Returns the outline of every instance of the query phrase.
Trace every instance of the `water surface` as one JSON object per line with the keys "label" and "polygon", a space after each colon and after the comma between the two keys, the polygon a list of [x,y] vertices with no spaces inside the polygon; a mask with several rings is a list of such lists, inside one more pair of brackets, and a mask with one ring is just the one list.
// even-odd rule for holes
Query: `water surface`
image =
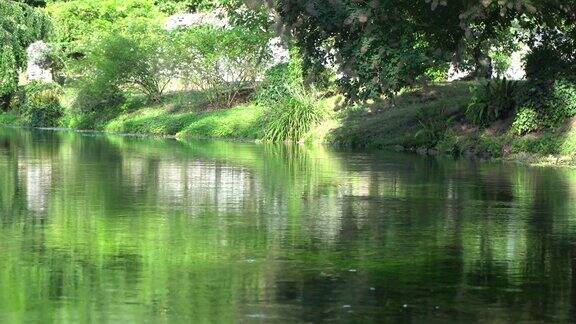
{"label": "water surface", "polygon": [[387,153],[334,152],[326,149],[215,142],[180,143],[175,141],[0,128],[0,323],[36,322],[43,323],[113,322],[130,323],[326,322],[567,322],[576,320],[576,171],[422,157]]}

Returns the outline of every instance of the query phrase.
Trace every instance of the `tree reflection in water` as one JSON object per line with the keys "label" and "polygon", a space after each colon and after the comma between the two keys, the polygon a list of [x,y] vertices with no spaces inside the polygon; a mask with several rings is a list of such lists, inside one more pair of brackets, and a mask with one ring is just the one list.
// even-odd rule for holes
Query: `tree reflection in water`
{"label": "tree reflection in water", "polygon": [[389,153],[334,152],[323,148],[282,145],[275,146],[205,141],[182,143],[174,141],[1,128],[0,132],[0,322],[52,322],[121,321],[130,322],[345,321],[451,320],[510,321],[576,321],[576,286],[574,280],[576,253],[576,174],[573,170],[536,168],[493,163],[436,159]]}

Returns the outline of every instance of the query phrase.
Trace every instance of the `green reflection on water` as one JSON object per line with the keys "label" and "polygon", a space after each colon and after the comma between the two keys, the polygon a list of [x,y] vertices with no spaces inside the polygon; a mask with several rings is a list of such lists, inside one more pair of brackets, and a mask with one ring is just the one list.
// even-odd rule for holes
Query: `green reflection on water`
{"label": "green reflection on water", "polygon": [[490,163],[429,159],[408,155],[377,153],[333,152],[320,147],[278,146],[202,141],[184,144],[174,141],[0,128],[0,322],[168,322],[221,323],[230,322],[383,321],[571,321],[576,319],[576,174],[573,170],[539,169]]}

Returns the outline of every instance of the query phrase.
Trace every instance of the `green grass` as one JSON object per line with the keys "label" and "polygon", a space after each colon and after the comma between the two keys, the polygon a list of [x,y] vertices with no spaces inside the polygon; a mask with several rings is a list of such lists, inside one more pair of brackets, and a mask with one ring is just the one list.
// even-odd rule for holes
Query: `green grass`
{"label": "green grass", "polygon": [[511,139],[510,143],[513,153],[530,153],[540,155],[572,155],[576,154],[576,122],[568,121],[564,127],[541,134],[533,134]]}
{"label": "green grass", "polygon": [[20,123],[19,117],[17,115],[10,113],[0,113],[0,125],[5,126],[12,126],[19,125]]}
{"label": "green grass", "polygon": [[264,111],[261,107],[251,105],[241,106],[226,110],[218,110],[203,112],[171,112],[162,105],[153,107],[140,109],[134,112],[122,115],[108,122],[104,128],[106,132],[137,134],[144,134],[162,136],[176,136],[180,138],[196,138],[200,137],[256,139],[261,138],[263,128],[260,121]]}
{"label": "green grass", "polygon": [[419,89],[405,92],[396,99],[395,106],[391,106],[390,102],[383,102],[368,104],[347,112],[342,117],[341,126],[335,130],[329,138],[329,142],[341,146],[346,146],[376,148],[387,148],[399,145],[408,148],[415,148],[425,145],[424,141],[416,136],[420,128],[417,117],[419,109],[431,109],[445,112],[447,118],[451,115],[460,115],[464,113],[469,101],[469,87],[473,84],[469,82],[458,82],[456,83],[444,83],[431,86],[427,89]]}
{"label": "green grass", "polygon": [[136,111],[132,113],[122,114],[116,118],[111,120],[105,125],[104,130],[108,132],[118,133],[139,134],[144,134],[162,136],[173,136],[180,131],[187,125],[197,119],[197,114],[192,112],[184,113],[174,113],[170,112],[162,106],[156,106],[158,107],[144,108]]}
{"label": "green grass", "polygon": [[217,138],[256,139],[262,138],[264,126],[262,124],[262,118],[266,109],[256,105],[245,105],[226,110],[221,110],[197,114],[194,119],[181,131],[177,133],[177,137],[182,139],[191,138],[200,138],[204,137]]}
{"label": "green grass", "polygon": [[[446,84],[438,84],[426,89],[417,89],[403,93],[397,98],[395,108],[385,101],[365,105],[352,110],[348,109],[343,113],[340,127],[336,128],[329,138],[329,142],[343,146],[375,148],[393,148],[401,146],[405,149],[417,151],[430,148],[437,152],[478,156],[488,158],[502,158],[537,164],[576,165],[576,118],[567,121],[563,127],[523,136],[514,135],[506,121],[499,121],[486,128],[474,127],[467,122],[465,116],[466,109],[470,101],[469,88],[475,83],[471,82],[455,82]],[[420,114],[439,121],[444,124],[453,117],[454,123],[450,126],[445,124],[446,130],[441,132],[439,141],[430,146],[430,142],[417,136],[422,127],[417,115],[424,109],[428,114]]]}

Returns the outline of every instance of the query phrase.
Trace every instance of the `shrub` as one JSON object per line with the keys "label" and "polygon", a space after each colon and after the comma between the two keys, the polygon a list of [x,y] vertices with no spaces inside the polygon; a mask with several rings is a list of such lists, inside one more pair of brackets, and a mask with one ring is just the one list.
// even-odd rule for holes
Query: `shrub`
{"label": "shrub", "polygon": [[444,109],[422,107],[417,111],[416,116],[419,125],[419,129],[414,136],[423,140],[425,145],[432,147],[439,143],[446,133],[454,119],[453,115],[447,118],[447,114]]}
{"label": "shrub", "polygon": [[471,102],[467,109],[466,114],[468,120],[472,123],[481,126],[487,126],[494,121],[505,118],[513,111],[516,105],[515,95],[516,87],[516,82],[507,80],[508,79],[495,79],[478,86],[472,90],[472,95]]}
{"label": "shrub", "polygon": [[74,110],[83,114],[101,113],[104,111],[111,110],[117,107],[125,101],[125,96],[119,86],[110,82],[103,77],[96,78],[91,80],[87,79],[83,80],[79,85],[78,93],[73,104]]}
{"label": "shrub", "polygon": [[60,86],[56,84],[50,83],[34,82],[24,87],[19,95],[18,111],[25,125],[36,127],[53,127],[58,125],[58,121],[63,115],[63,110],[59,99],[63,92]]}
{"label": "shrub", "polygon": [[278,64],[267,71],[265,77],[256,94],[256,101],[258,105],[267,108],[267,114],[264,121],[265,125],[264,139],[273,142],[290,141],[295,142],[302,141],[307,133],[324,119],[329,112],[326,108],[315,96],[313,89],[308,89],[304,86],[302,61],[296,51],[292,50],[292,56],[289,64]]}
{"label": "shrub", "polygon": [[458,136],[452,131],[447,131],[443,136],[437,143],[435,148],[440,152],[449,154],[457,156],[462,154],[462,150],[460,140]]}
{"label": "shrub", "polygon": [[325,106],[319,102],[312,93],[299,86],[295,86],[288,89],[288,95],[280,99],[271,106],[265,121],[266,122],[264,139],[268,141],[275,142],[287,141],[294,142],[301,142],[305,136],[312,128],[320,123],[327,116],[327,110]]}
{"label": "shrub", "polygon": [[167,33],[158,26],[145,21],[135,21],[121,31],[103,33],[97,37],[84,61],[84,76],[78,97],[78,106],[81,110],[90,112],[96,109],[120,104],[124,96],[123,91],[132,90],[145,94],[150,101],[159,101],[169,82],[177,76],[176,61],[167,38]]}
{"label": "shrub", "polygon": [[576,84],[565,80],[559,80],[554,83],[551,92],[544,103],[545,119],[546,126],[553,127],[558,126],[568,118],[570,118],[576,115]]}
{"label": "shrub", "polygon": [[234,102],[240,98],[243,92],[254,87],[257,79],[261,77],[263,72],[270,63],[271,55],[268,45],[270,35],[264,32],[241,27],[227,28],[220,28],[208,26],[178,30],[171,35],[171,41],[173,45],[174,54],[178,59],[180,75],[187,87],[205,91],[210,94],[208,100],[213,104],[222,104],[227,107],[231,107]]}
{"label": "shrub", "polygon": [[538,114],[534,108],[528,107],[521,107],[518,111],[513,123],[511,127],[512,132],[517,135],[522,135],[531,132],[536,131],[539,127],[539,118]]}
{"label": "shrub", "polygon": [[492,60],[494,71],[498,77],[504,76],[512,64],[512,59],[510,54],[506,51],[493,51],[489,54]]}
{"label": "shrub", "polygon": [[573,55],[573,46],[563,41],[557,40],[553,40],[549,42],[544,41],[542,45],[534,48],[528,53],[524,59],[526,76],[528,80],[539,81],[553,81],[559,78],[568,78],[576,76],[576,59]]}

